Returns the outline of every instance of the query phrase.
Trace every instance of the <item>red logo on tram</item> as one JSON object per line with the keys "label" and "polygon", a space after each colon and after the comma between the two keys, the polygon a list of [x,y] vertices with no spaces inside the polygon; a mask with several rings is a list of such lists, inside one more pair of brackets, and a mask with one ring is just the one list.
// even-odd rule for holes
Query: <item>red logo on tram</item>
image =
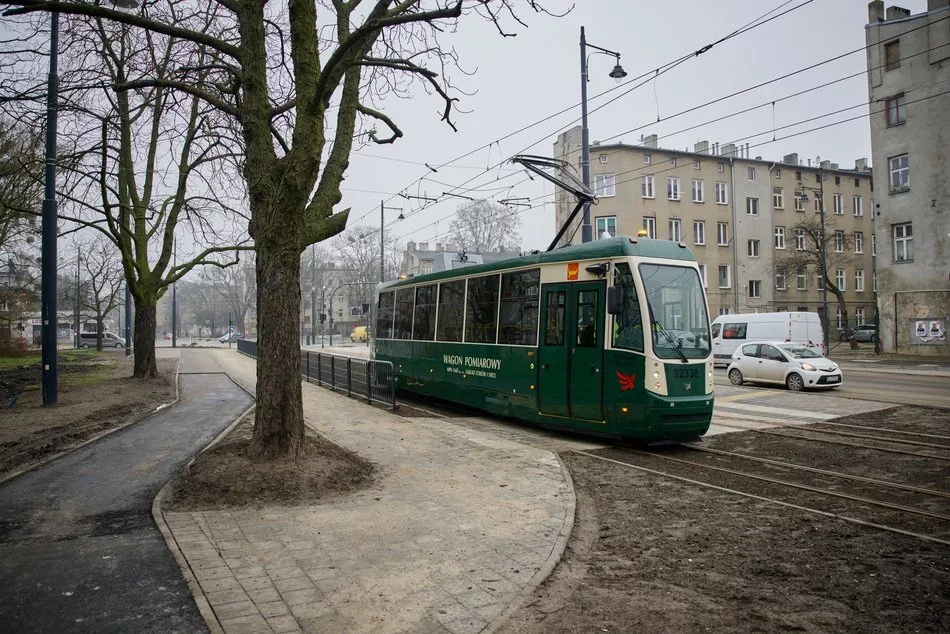
{"label": "red logo on tram", "polygon": [[619,371],[615,371],[619,380],[620,387],[622,391],[625,391],[633,389],[635,384],[636,376],[635,374],[629,375],[625,375]]}

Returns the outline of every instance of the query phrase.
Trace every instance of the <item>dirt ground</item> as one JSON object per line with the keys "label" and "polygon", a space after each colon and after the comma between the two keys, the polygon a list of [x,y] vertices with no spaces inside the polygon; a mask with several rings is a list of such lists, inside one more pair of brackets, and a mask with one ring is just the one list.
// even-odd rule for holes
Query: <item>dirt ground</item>
{"label": "dirt ground", "polygon": [[158,360],[160,377],[156,380],[144,381],[132,378],[132,359],[114,352],[81,351],[75,354],[63,354],[59,368],[59,382],[58,403],[52,407],[42,407],[41,372],[39,363],[16,363],[0,372],[0,479],[12,473],[85,441],[108,430],[139,419],[160,405],[175,400],[176,360]]}
{"label": "dirt ground", "polygon": [[250,459],[249,449],[253,423],[252,411],[217,445],[198,455],[191,465],[175,477],[162,503],[162,511],[188,511],[273,506],[311,505],[371,486],[375,469],[373,464],[309,431],[306,440],[305,457],[299,460],[272,460],[264,462]]}
{"label": "dirt ground", "polygon": [[[577,492],[575,527],[563,559],[527,603],[500,630],[506,634],[551,632],[838,631],[883,632],[950,631],[950,549],[944,545],[886,532],[618,466],[570,451],[561,456],[572,474]],[[948,474],[945,466],[909,471],[909,457],[892,455],[857,456],[851,447],[771,437],[745,432],[713,437],[703,444],[714,448],[776,458],[790,462],[948,491]],[[950,412],[941,409],[904,407],[843,419],[850,423],[935,432],[950,426]],[[592,452],[623,460],[621,447]]]}

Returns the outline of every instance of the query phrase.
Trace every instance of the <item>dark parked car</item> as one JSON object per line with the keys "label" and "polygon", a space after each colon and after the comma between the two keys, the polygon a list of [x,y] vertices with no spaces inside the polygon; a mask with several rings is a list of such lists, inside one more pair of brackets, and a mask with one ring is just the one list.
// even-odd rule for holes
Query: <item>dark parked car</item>
{"label": "dark parked car", "polygon": [[873,342],[876,334],[876,326],[873,324],[865,324],[855,327],[852,332],[852,335],[855,341],[862,342]]}

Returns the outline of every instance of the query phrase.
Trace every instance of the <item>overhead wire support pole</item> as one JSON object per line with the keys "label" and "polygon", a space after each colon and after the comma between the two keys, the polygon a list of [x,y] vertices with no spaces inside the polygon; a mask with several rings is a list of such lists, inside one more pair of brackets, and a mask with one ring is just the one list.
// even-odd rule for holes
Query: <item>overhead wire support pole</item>
{"label": "overhead wire support pole", "polygon": [[55,405],[58,401],[57,336],[57,220],[56,175],[58,89],[58,62],[59,12],[51,12],[50,52],[47,101],[45,163],[45,193],[42,210],[42,271],[41,276],[42,324],[41,328],[42,366],[42,393],[44,406]]}

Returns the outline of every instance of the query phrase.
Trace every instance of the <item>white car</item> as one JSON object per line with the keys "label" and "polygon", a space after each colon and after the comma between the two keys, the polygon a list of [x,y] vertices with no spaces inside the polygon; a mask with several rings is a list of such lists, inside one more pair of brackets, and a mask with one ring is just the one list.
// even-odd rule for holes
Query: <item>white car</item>
{"label": "white car", "polygon": [[218,338],[219,343],[228,343],[229,341],[234,342],[240,339],[244,339],[243,335],[239,333],[226,333]]}
{"label": "white car", "polygon": [[727,373],[732,384],[741,385],[745,382],[755,382],[783,384],[790,390],[799,391],[809,388],[832,388],[840,386],[843,382],[842,372],[837,364],[801,344],[781,342],[757,342],[741,345],[733,354]]}

